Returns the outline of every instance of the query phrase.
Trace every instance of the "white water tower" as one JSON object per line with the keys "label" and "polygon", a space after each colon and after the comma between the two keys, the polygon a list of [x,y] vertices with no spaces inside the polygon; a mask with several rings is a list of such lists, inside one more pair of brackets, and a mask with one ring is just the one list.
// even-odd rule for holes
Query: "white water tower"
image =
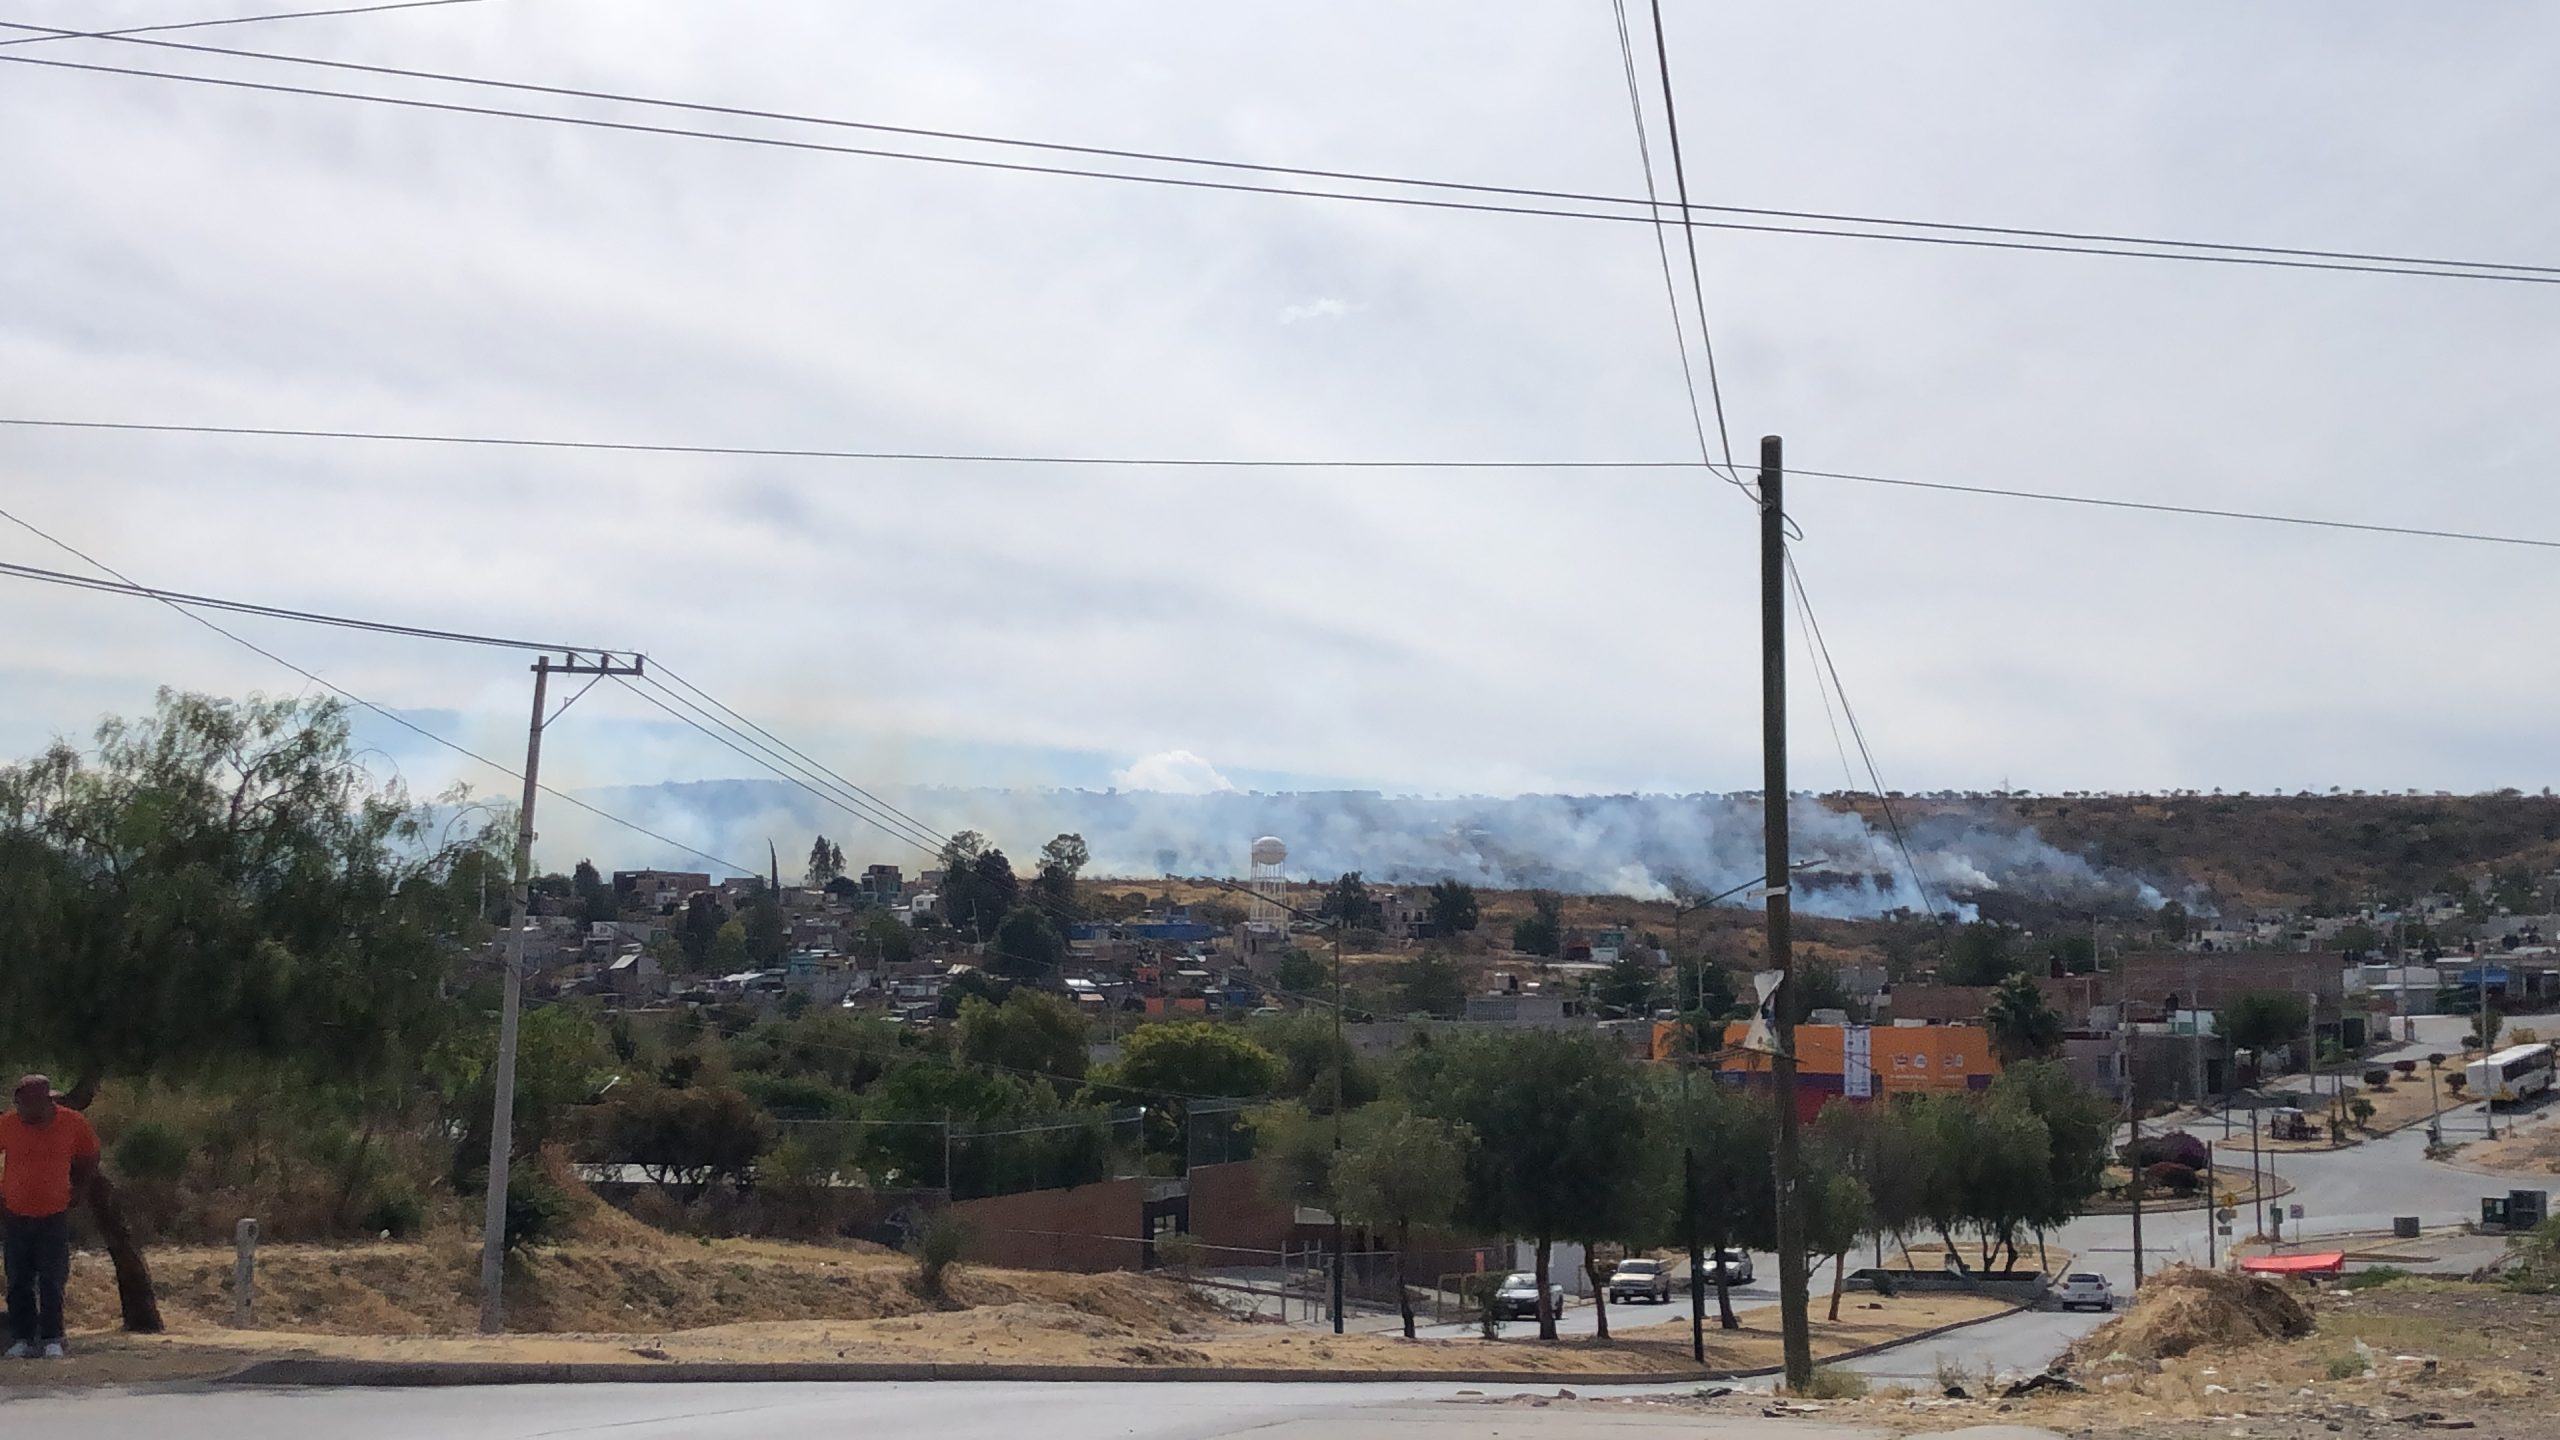
{"label": "white water tower", "polygon": [[1286,887],[1282,872],[1288,853],[1285,843],[1277,837],[1265,835],[1253,841],[1250,850],[1249,888],[1254,896],[1250,917],[1252,922],[1286,928],[1285,912],[1278,900]]}

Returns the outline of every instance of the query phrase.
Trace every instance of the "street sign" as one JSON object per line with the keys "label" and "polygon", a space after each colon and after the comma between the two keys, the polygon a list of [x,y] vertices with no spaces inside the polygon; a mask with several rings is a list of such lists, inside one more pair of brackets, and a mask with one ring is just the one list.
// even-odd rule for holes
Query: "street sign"
{"label": "street sign", "polygon": [[2236,1206],[2238,1202],[2238,1197],[2235,1191],[2225,1189],[2220,1193],[2218,1201],[2219,1205],[2226,1207]]}
{"label": "street sign", "polygon": [[2234,1226],[2230,1224],[2223,1224],[2217,1227],[2219,1234],[2224,1237],[2231,1237],[2234,1233]]}
{"label": "street sign", "polygon": [[2226,1225],[2236,1219],[2236,1211],[2227,1205],[2216,1210],[2214,1217],[2217,1221],[2222,1222]]}
{"label": "street sign", "polygon": [[2292,1220],[2299,1221],[2304,1218],[2304,1207],[2299,1203],[2294,1203],[2289,1206],[2289,1216]]}

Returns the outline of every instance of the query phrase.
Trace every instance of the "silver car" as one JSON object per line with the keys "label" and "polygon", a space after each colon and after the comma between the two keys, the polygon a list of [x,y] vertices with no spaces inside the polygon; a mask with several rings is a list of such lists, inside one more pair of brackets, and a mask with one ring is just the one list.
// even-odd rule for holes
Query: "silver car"
{"label": "silver car", "polygon": [[2052,1291],[2059,1307],[2066,1311],[2085,1308],[2109,1312],[2114,1308],[2111,1286],[2102,1275],[2091,1273],[2069,1273]]}
{"label": "silver car", "polygon": [[[1496,1293],[1495,1304],[1496,1312],[1506,1318],[1520,1319],[1535,1318],[1538,1313],[1538,1288],[1534,1273],[1516,1272],[1505,1277]],[[1561,1315],[1565,1307],[1565,1293],[1561,1284],[1551,1283],[1549,1287],[1550,1303],[1549,1314]]]}

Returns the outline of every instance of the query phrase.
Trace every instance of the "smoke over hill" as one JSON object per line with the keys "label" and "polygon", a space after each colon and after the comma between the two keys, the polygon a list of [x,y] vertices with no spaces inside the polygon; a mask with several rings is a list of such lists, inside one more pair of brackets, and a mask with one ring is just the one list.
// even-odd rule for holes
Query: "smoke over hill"
{"label": "smoke over hill", "polygon": [[[1025,868],[1040,843],[1062,831],[1085,837],[1097,876],[1241,875],[1251,839],[1269,833],[1287,841],[1292,878],[1322,878],[1353,870],[1385,883],[1424,883],[1451,876],[1486,887],[1656,898],[1713,893],[1754,880],[1761,868],[1762,811],[1757,797],[1653,795],[1425,798],[1349,792],[1191,794],[922,788],[884,791],[882,797],[941,832],[980,829]],[[1859,817],[1799,796],[1791,813],[1801,910],[1841,918],[1874,917],[1899,909],[1962,912],[1996,896],[2014,904],[2156,908],[2164,897],[2149,880],[2055,848],[2033,831],[1942,812],[1905,821],[1912,863],[1907,866],[1893,839]],[[768,840],[779,850],[786,877],[797,872],[813,833],[830,834],[857,864],[874,859],[920,869],[925,855],[778,781],[716,781],[594,791],[595,802],[672,837],[752,868],[762,869]],[[621,867],[698,862],[567,810],[546,822],[545,865],[566,865],[571,846]]]}

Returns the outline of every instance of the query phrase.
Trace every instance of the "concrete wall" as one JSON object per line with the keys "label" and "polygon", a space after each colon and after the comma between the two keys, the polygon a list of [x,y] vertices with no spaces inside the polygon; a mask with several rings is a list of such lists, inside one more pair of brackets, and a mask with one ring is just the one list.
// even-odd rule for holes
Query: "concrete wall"
{"label": "concrete wall", "polygon": [[1192,1167],[1188,1173],[1190,1233],[1210,1250],[1210,1263],[1226,1265],[1253,1263],[1243,1252],[1262,1251],[1276,1253],[1297,1236],[1295,1207],[1272,1201],[1262,1193],[1261,1163],[1251,1160]]}

